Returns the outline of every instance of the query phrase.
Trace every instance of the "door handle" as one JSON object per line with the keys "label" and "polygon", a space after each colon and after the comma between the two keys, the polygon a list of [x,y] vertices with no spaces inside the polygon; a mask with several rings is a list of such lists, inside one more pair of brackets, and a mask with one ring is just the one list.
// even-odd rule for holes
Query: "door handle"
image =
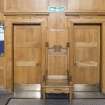
{"label": "door handle", "polygon": [[76,67],[76,58],[74,56],[73,63]]}

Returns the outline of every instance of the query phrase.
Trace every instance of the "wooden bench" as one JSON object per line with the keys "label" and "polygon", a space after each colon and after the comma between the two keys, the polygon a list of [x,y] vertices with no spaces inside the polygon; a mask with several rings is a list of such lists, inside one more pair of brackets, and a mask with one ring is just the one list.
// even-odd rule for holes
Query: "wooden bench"
{"label": "wooden bench", "polygon": [[64,75],[46,75],[48,74],[44,75],[42,85],[42,95],[43,99],[46,99],[46,94],[51,93],[59,94],[62,93],[70,95],[69,96],[69,99],[68,97],[70,104],[72,103],[73,91],[73,83],[70,76],[68,75],[70,74]]}

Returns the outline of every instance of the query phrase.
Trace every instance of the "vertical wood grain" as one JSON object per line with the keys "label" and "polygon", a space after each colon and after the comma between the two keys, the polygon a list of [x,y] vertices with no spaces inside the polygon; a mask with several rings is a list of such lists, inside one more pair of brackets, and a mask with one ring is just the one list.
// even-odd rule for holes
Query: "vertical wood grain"
{"label": "vertical wood grain", "polygon": [[[83,24],[81,25],[80,23],[76,25],[77,24],[72,23],[71,22],[69,27],[71,31],[68,33],[71,34],[71,48],[73,52],[73,55],[71,52],[71,58],[73,58],[71,65],[72,66],[74,67],[71,69],[71,73],[74,83],[79,84],[99,84],[100,82],[100,72],[101,74],[100,67],[100,40],[101,32],[100,25],[89,25]],[[82,20],[81,21],[82,23]]]}

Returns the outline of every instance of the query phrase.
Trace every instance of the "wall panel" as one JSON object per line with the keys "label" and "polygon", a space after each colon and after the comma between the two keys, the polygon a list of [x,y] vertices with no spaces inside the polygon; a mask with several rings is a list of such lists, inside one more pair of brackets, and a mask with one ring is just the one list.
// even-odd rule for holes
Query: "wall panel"
{"label": "wall panel", "polygon": [[[0,56],[0,88],[5,88],[5,82],[6,84],[5,78],[6,74],[5,76],[5,67],[6,69],[5,62],[5,56],[3,55],[4,56]],[[4,21],[3,12],[4,3],[3,0],[0,0],[0,22],[3,22]]]}
{"label": "wall panel", "polygon": [[6,76],[5,71],[5,69],[6,65],[5,67],[4,57],[1,57],[0,60],[0,89],[6,88],[5,87],[5,81],[6,83],[5,76]]}
{"label": "wall panel", "polygon": [[3,0],[0,0],[0,12],[3,12],[4,4]]}
{"label": "wall panel", "polygon": [[[47,11],[48,7],[48,0],[4,0],[4,7],[5,12],[49,12]],[[66,6],[66,10],[68,7],[68,12],[105,12],[105,0],[68,0],[68,3],[66,5],[68,4],[68,6]],[[56,0],[54,1],[50,1],[49,4],[55,3],[55,5],[57,1]],[[58,5],[62,5],[62,2],[64,5],[64,0],[61,0],[61,3]],[[0,7],[0,9],[3,8],[2,4]],[[1,2],[2,0],[0,1]]]}
{"label": "wall panel", "polygon": [[4,7],[5,12],[46,12],[47,10],[47,0],[5,0]]}
{"label": "wall panel", "polygon": [[105,0],[68,0],[68,11],[71,12],[105,12]]}
{"label": "wall panel", "polygon": [[[5,85],[7,89],[11,90],[12,86],[12,72],[13,68],[12,61],[12,49],[13,51],[12,44],[12,25],[13,21],[24,21],[22,20],[28,21],[26,20],[30,21],[34,20],[36,18],[40,18],[42,19],[42,17],[38,17],[38,16],[36,17],[32,15],[30,17],[29,15],[25,16],[22,14],[19,16],[7,16],[5,19],[6,26],[5,39],[5,54],[3,58],[1,59],[0,60],[0,87],[4,86],[5,88]],[[31,14],[31,13],[36,12],[47,12],[48,6],[48,0],[0,0],[0,12],[3,11],[3,2],[1,1],[4,1],[4,8],[5,12],[16,12],[27,13],[27,12]],[[105,12],[105,0],[68,0],[68,3],[65,3],[64,3],[66,7],[67,8],[68,8],[68,12],[86,12],[84,13],[93,12]],[[60,33],[62,36],[66,34],[67,37],[66,25],[62,24],[57,26],[56,23],[56,21],[58,21],[57,25],[60,21],[64,21],[67,19],[61,13],[61,15],[59,14],[57,15],[53,13],[49,15],[48,23],[49,21],[48,28],[55,28],[57,27],[62,28],[63,26],[64,30],[64,34],[63,32]],[[102,36],[102,56],[103,57],[102,62],[102,73],[103,78],[101,78],[102,80],[102,87],[103,87],[102,91],[105,93],[105,57],[105,53],[104,55],[105,49],[105,45],[104,36]],[[66,0],[50,0],[49,5],[55,5],[57,4],[57,6],[62,5]],[[55,39],[54,39],[56,34],[55,33],[57,32],[49,32],[47,33],[51,36],[47,37],[53,41],[49,44],[53,45]],[[105,17],[103,16],[87,16],[88,19],[92,19],[93,18],[104,21]],[[78,17],[68,17],[74,19],[81,18],[81,17],[76,16]],[[104,30],[105,26],[105,22],[103,25],[103,33],[105,33]],[[60,36],[59,38],[62,38],[62,40],[67,39]],[[43,17],[46,21],[47,20],[47,16]],[[56,17],[57,17],[60,16],[57,20]],[[86,16],[82,17],[85,18],[86,18]],[[62,42],[61,40],[61,43],[63,46]],[[56,2],[57,2],[59,3],[55,3]],[[1,15],[0,18],[1,20]],[[60,1],[60,3],[58,2]],[[68,4],[68,6],[66,5]],[[89,15],[88,13],[87,15]],[[58,41],[59,43],[59,40]]]}

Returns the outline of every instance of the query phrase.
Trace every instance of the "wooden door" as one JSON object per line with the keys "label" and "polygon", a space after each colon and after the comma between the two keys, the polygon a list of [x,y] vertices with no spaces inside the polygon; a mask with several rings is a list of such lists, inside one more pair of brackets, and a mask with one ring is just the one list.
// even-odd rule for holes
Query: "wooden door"
{"label": "wooden door", "polygon": [[42,39],[41,26],[40,24],[30,25],[26,24],[26,25],[24,24],[22,25],[14,25],[14,84],[16,85],[33,84],[40,84],[41,77],[41,73],[42,57]]}
{"label": "wooden door", "polygon": [[92,85],[93,84],[99,84],[100,82],[100,33],[101,35],[100,25],[96,24],[74,24],[73,27],[72,41],[73,45],[73,68],[71,68],[71,72],[73,79],[74,83],[77,84],[88,84]]}

